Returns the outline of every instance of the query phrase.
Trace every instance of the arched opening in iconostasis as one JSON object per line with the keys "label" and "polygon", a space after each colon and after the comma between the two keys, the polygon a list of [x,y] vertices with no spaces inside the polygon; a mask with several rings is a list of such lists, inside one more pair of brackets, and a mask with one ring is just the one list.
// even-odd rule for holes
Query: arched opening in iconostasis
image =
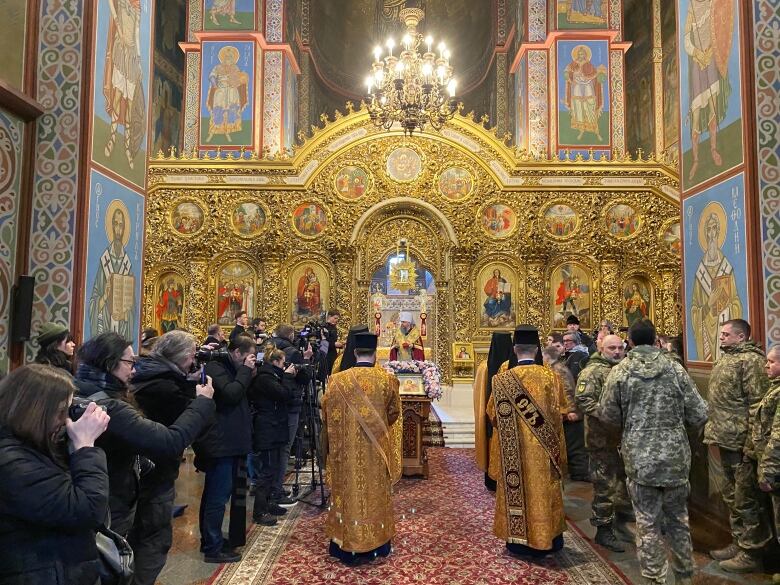
{"label": "arched opening in iconostasis", "polygon": [[426,358],[430,359],[436,344],[436,322],[437,310],[435,277],[420,260],[401,244],[397,250],[388,254],[386,261],[371,274],[369,289],[369,325],[379,336],[379,359],[387,359],[399,326],[401,314],[406,312],[411,314],[414,323],[420,331]]}

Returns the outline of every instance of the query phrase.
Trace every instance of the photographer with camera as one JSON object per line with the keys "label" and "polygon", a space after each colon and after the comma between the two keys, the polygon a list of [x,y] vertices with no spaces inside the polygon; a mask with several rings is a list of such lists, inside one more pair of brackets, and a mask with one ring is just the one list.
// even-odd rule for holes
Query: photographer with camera
{"label": "photographer with camera", "polygon": [[[206,474],[200,509],[201,550],[204,554],[204,561],[211,563],[238,562],[242,556],[232,549],[245,543],[245,515],[243,499],[246,455],[251,452],[251,418],[247,394],[255,372],[256,348],[254,340],[251,336],[240,334],[232,339],[226,350],[201,351],[207,361],[204,372],[211,377],[217,411],[216,422],[205,436],[194,445],[196,455],[195,467]],[[232,494],[230,520],[230,546],[225,547],[222,530],[225,507]]]}
{"label": "photographer with camera", "polygon": [[[148,356],[140,359],[136,364],[131,386],[131,392],[137,404],[149,419],[166,426],[172,425],[196,397],[200,377],[196,372],[194,379],[190,373],[195,362],[197,341],[194,335],[180,330],[172,330],[159,337]],[[134,523],[128,539],[135,553],[134,585],[153,585],[164,565],[172,542],[172,512],[175,496],[174,484],[178,476],[181,459],[177,457],[155,459],[155,468],[141,478],[140,495]],[[211,379],[206,377],[205,384],[200,386],[202,392],[213,395]]]}
{"label": "photographer with camera", "polygon": [[0,383],[0,583],[7,585],[97,584],[99,577],[96,531],[107,517],[109,485],[105,453],[94,444],[109,424],[109,416],[93,403],[88,405],[80,418],[74,422],[67,415],[75,389],[71,375],[47,365],[33,364],[16,369]]}
{"label": "photographer with camera", "polygon": [[313,379],[313,372],[309,363],[314,354],[306,329],[296,342],[295,330],[291,325],[283,323],[278,326],[268,342],[284,353],[286,363],[294,366],[294,388],[287,407],[288,415],[287,427],[289,431],[285,449],[284,464],[278,469],[277,476],[272,488],[271,499],[275,504],[285,507],[294,506],[296,502],[290,496],[283,487],[287,467],[286,459],[289,454],[296,436],[303,406],[304,394],[305,389]]}
{"label": "photographer with camera", "polygon": [[324,340],[328,342],[327,351],[327,366],[325,370],[326,377],[330,375],[337,356],[338,350],[343,348],[343,343],[338,341],[338,331],[337,326],[340,319],[340,312],[336,309],[332,309],[327,310],[326,320],[324,325],[325,335]]}
{"label": "photographer with camera", "polygon": [[280,471],[286,468],[288,437],[288,407],[291,403],[293,394],[298,391],[294,380],[296,369],[294,365],[285,363],[285,353],[270,344],[265,348],[265,359],[263,364],[258,370],[249,392],[249,399],[254,410],[253,419],[253,442],[254,462],[257,478],[253,514],[253,518],[256,523],[267,526],[276,525],[275,516],[285,515],[286,511],[272,500],[272,492],[276,486]]}
{"label": "photographer with camera", "polygon": [[254,333],[256,344],[260,346],[264,345],[266,341],[269,336],[267,330],[267,319],[264,317],[258,317],[252,320],[251,329]]}
{"label": "photographer with camera", "polygon": [[128,390],[128,385],[134,370],[136,360],[131,343],[115,332],[105,332],[87,341],[78,351],[78,366],[75,378],[79,397],[94,401],[105,408],[111,419],[107,431],[96,443],[106,452],[110,489],[109,504],[111,515],[111,529],[126,538],[133,524],[139,495],[138,487],[143,463],[145,472],[150,466],[149,461],[180,458],[184,450],[212,420],[214,411],[211,388],[205,387],[197,388],[197,397],[169,427],[147,419],[138,409]]}

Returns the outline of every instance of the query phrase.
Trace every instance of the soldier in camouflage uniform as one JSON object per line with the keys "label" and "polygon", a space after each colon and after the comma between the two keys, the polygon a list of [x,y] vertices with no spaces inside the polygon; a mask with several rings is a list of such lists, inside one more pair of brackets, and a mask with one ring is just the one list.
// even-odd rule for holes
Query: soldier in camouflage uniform
{"label": "soldier in camouflage uniform", "polygon": [[731,572],[752,572],[761,570],[760,550],[772,539],[766,514],[757,496],[754,465],[749,458],[744,458],[743,454],[757,409],[768,388],[769,383],[764,368],[766,358],[762,351],[750,338],[750,325],[742,319],[733,319],[722,324],[720,335],[721,355],[713,366],[709,383],[709,417],[704,434],[704,443],[716,447],[719,451],[723,473],[721,487],[722,497],[728,508],[733,542],[723,549],[711,551],[710,556],[720,561],[720,567]]}
{"label": "soldier in camouflage uniform", "polygon": [[597,345],[600,351],[592,355],[579,377],[576,392],[576,402],[581,411],[585,413],[585,444],[589,455],[590,475],[593,486],[592,515],[590,521],[596,528],[595,543],[615,552],[624,552],[625,548],[617,539],[613,530],[616,518],[616,512],[621,515],[624,521],[631,513],[631,507],[625,485],[625,472],[618,448],[620,435],[614,427],[602,423],[597,417],[598,406],[606,378],[613,366],[620,362],[624,356],[624,342],[618,335],[607,335],[603,338],[600,333]]}
{"label": "soldier in camouflage uniform", "polygon": [[622,428],[621,452],[625,466],[628,489],[636,516],[637,550],[642,574],[647,584],[665,584],[668,567],[664,537],[672,553],[672,566],[678,585],[691,583],[694,569],[687,505],[691,454],[685,426],[701,426],[707,419],[707,406],[684,368],[662,354],[659,348],[654,347],[656,332],[653,323],[643,318],[629,328],[629,337],[634,347],[623,361],[613,367],[608,375],[597,413],[599,420]]}
{"label": "soldier in camouflage uniform", "polygon": [[[780,542],[780,359],[780,345],[776,345],[767,352],[766,371],[770,380],[770,387],[767,393],[759,405],[752,427],[752,435],[755,457],[757,461],[757,481],[761,491],[770,494],[776,536]],[[773,583],[780,583],[780,575],[775,573]]]}

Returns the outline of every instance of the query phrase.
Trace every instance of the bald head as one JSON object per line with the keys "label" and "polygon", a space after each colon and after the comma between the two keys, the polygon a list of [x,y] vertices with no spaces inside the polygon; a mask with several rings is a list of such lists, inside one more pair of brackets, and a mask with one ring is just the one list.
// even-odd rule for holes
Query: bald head
{"label": "bald head", "polygon": [[618,335],[610,334],[603,338],[601,345],[601,353],[604,358],[613,363],[619,362],[624,356],[624,342]]}

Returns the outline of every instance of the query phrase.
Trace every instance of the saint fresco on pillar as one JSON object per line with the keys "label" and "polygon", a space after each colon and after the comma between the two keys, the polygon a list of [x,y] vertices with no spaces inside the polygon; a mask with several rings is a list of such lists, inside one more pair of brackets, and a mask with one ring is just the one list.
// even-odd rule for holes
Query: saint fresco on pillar
{"label": "saint fresco on pillar", "polygon": [[579,29],[603,29],[607,28],[608,5],[608,0],[557,0],[557,17],[558,29],[562,30]]}

